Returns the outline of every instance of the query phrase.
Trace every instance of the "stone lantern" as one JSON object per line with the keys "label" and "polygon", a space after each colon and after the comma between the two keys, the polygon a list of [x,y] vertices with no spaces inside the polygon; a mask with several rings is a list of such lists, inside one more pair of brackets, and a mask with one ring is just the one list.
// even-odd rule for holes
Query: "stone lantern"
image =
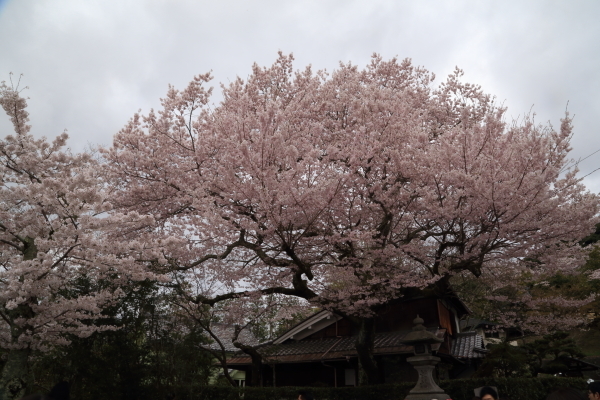
{"label": "stone lantern", "polygon": [[406,359],[418,371],[418,380],[416,385],[409,393],[405,400],[430,400],[434,399],[441,400],[451,399],[435,382],[433,378],[433,373],[435,366],[441,359],[432,355],[431,345],[443,342],[443,339],[438,338],[436,335],[430,332],[423,326],[424,320],[418,316],[413,322],[415,325],[412,330],[401,342],[407,345],[412,345],[414,350],[414,356]]}

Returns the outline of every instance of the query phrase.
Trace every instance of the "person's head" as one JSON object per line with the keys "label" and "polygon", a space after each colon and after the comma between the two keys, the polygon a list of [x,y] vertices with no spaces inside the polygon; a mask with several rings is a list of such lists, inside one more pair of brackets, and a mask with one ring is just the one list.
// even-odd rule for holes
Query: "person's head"
{"label": "person's head", "polygon": [[298,392],[299,395],[298,400],[314,400],[314,398],[310,392],[306,391],[303,390]]}
{"label": "person's head", "polygon": [[586,398],[580,391],[573,388],[561,388],[554,391],[547,396],[545,400],[585,400]]}
{"label": "person's head", "polygon": [[588,398],[591,400],[600,400],[600,381],[594,381],[588,384]]}
{"label": "person's head", "polygon": [[481,400],[498,400],[498,394],[497,392],[494,388],[487,386],[481,388],[480,392],[480,396]]}

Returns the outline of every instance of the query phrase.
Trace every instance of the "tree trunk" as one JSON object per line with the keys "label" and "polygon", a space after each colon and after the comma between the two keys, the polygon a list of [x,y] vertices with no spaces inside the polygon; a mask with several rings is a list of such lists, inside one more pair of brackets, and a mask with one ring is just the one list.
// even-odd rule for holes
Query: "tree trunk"
{"label": "tree trunk", "polygon": [[251,357],[252,362],[251,371],[251,386],[256,387],[262,386],[262,355],[252,346],[248,346],[241,343],[235,340],[233,343],[235,347],[239,348],[243,352]]}
{"label": "tree trunk", "polygon": [[19,399],[24,396],[29,388],[31,388],[31,380],[28,361],[30,353],[30,348],[24,349],[10,350],[8,354],[6,363],[2,371],[0,379],[0,400],[14,400]]}
{"label": "tree trunk", "polygon": [[358,355],[358,365],[359,369],[358,374],[359,382],[359,386],[370,385],[382,383],[379,367],[373,355],[375,334],[375,322],[373,318],[361,318],[359,324],[359,332],[356,344],[356,348]]}
{"label": "tree trunk", "polygon": [[252,361],[251,386],[258,387],[262,387],[262,357],[256,357],[251,355]]}

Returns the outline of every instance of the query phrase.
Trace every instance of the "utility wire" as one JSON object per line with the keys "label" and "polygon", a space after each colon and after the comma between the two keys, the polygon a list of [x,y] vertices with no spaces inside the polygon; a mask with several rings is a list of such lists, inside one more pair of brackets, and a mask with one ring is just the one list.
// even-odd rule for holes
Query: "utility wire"
{"label": "utility wire", "polygon": [[599,170],[600,170],[600,167],[595,169],[594,170],[582,177],[579,179],[582,179],[586,177]]}
{"label": "utility wire", "polygon": [[585,160],[595,154],[599,152],[600,152],[600,149],[599,149],[595,151],[582,159],[580,159],[574,164],[577,165],[581,162]]}

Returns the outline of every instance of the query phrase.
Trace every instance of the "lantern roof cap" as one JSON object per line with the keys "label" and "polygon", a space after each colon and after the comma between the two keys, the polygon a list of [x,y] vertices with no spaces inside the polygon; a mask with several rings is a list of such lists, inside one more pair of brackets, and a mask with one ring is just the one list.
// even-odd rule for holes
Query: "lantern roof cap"
{"label": "lantern roof cap", "polygon": [[409,332],[401,342],[408,345],[425,344],[429,344],[440,343],[444,340],[439,338],[433,333],[428,331],[423,324],[424,320],[418,316],[412,321],[415,325],[410,333]]}

